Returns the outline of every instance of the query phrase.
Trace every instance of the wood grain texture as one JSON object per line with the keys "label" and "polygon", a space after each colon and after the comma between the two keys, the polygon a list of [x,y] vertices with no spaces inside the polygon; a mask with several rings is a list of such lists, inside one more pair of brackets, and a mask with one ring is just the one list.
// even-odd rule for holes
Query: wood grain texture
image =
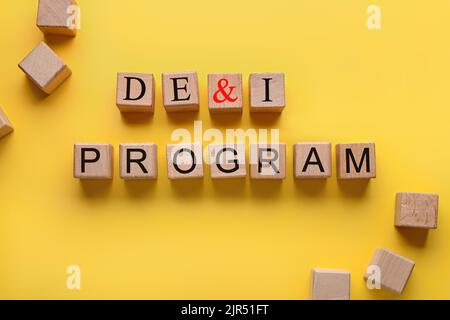
{"label": "wood grain texture", "polygon": [[43,42],[42,42],[32,50],[19,64],[19,68],[23,70],[28,77],[43,91],[48,94],[52,93],[71,75],[71,71],[64,61],[57,56],[56,53]]}
{"label": "wood grain texture", "polygon": [[156,179],[158,174],[157,157],[157,145],[153,143],[123,143],[119,145],[119,167],[120,177],[126,180],[149,179]]}
{"label": "wood grain texture", "polygon": [[74,0],[39,0],[38,9],[37,19],[36,24],[39,28],[44,34],[50,34],[68,36],[75,36],[77,32],[77,28],[71,28],[68,24],[69,19],[71,14],[69,10],[71,5],[77,5],[77,2]]}
{"label": "wood grain texture", "polygon": [[285,107],[285,73],[252,73],[249,78],[250,108],[250,112],[282,112]]}
{"label": "wood grain texture", "polygon": [[300,142],[295,144],[294,145],[294,176],[298,179],[314,179],[327,178],[331,177],[332,170],[331,161],[332,161],[331,154],[331,142]]}
{"label": "wood grain texture", "polygon": [[375,143],[342,143],[336,145],[336,157],[337,173],[338,179],[370,179],[376,177],[376,166]]}
{"label": "wood grain texture", "polygon": [[2,138],[10,133],[14,130],[12,125],[11,123],[4,112],[0,106],[0,138]]}
{"label": "wood grain texture", "polygon": [[[242,74],[208,74],[208,106],[210,113],[242,113],[243,108],[242,85]],[[221,83],[226,96],[218,90]],[[216,102],[214,98],[215,94],[218,92]],[[226,81],[228,82],[225,88],[224,86]],[[220,82],[223,78],[225,81]],[[217,102],[222,100],[224,102]],[[229,101],[234,100],[236,101]]]}
{"label": "wood grain texture", "polygon": [[[381,274],[380,281],[381,287],[389,290],[397,294],[401,294],[403,291],[414,268],[415,264],[413,261],[385,248],[381,248],[376,250],[370,263],[369,266],[377,266]],[[369,276],[366,272],[364,278],[367,280]]]}
{"label": "wood grain texture", "polygon": [[202,145],[199,143],[193,143],[189,144],[168,144],[166,148],[167,166],[167,174],[169,179],[173,180],[182,179],[203,178],[204,173],[203,164],[203,154]]}
{"label": "wood grain texture", "polygon": [[434,194],[402,192],[396,195],[395,227],[407,227],[431,229],[437,229],[439,195]]}
{"label": "wood grain texture", "polygon": [[194,111],[199,111],[199,92],[198,77],[196,72],[189,71],[187,72],[178,72],[162,73],[162,82],[163,100],[164,106],[167,112]]}
{"label": "wood grain texture", "polygon": [[312,300],[350,300],[350,272],[341,270],[321,269],[316,268],[312,270],[312,291],[311,296]]}
{"label": "wood grain texture", "polygon": [[252,143],[250,146],[250,175],[251,179],[284,179],[286,176],[286,144],[282,143],[276,144],[258,144]]}
{"label": "wood grain texture", "polygon": [[212,144],[208,146],[208,151],[210,159],[210,175],[212,179],[241,178],[246,176],[245,146],[244,144]]}
{"label": "wood grain texture", "polygon": [[143,73],[129,73],[119,72],[117,75],[117,80],[116,103],[121,112],[135,112],[154,113],[155,89],[154,77],[153,74]]}
{"label": "wood grain texture", "polygon": [[[113,175],[113,145],[106,143],[76,143],[74,146],[74,177],[80,179],[112,179]],[[85,163],[83,167],[82,155],[84,154]]]}

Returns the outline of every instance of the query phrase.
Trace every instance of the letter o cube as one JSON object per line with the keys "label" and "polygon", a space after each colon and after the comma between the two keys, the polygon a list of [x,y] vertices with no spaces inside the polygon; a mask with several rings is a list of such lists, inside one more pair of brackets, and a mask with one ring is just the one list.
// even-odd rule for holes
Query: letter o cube
{"label": "letter o cube", "polygon": [[182,179],[203,178],[203,154],[202,145],[199,143],[192,143],[190,144],[170,144],[166,146],[167,166],[167,170],[168,178],[172,180]]}

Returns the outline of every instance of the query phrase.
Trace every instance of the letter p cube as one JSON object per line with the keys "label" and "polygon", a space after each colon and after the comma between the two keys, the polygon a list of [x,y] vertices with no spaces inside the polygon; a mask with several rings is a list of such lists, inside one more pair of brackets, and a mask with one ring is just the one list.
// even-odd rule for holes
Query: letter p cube
{"label": "letter p cube", "polygon": [[80,179],[112,179],[113,173],[113,146],[106,143],[89,144],[81,143],[74,144],[74,177]]}

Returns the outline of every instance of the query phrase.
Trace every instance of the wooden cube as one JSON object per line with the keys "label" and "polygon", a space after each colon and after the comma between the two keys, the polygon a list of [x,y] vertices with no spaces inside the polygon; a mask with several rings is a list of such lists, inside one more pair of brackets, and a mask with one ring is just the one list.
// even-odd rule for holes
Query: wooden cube
{"label": "wooden cube", "polygon": [[246,176],[245,151],[245,144],[209,144],[210,166],[210,174],[212,179],[237,178]]}
{"label": "wooden cube", "polygon": [[76,9],[77,2],[74,0],[39,0],[37,20],[37,25],[44,34],[50,34],[68,36],[75,36],[77,31],[76,24],[74,20],[79,18]]}
{"label": "wooden cube", "polygon": [[336,153],[337,173],[338,179],[368,179],[376,177],[376,168],[375,143],[345,143],[336,145]]}
{"label": "wooden cube", "polygon": [[191,111],[195,111],[199,110],[199,89],[197,73],[195,72],[175,72],[173,73],[163,73],[162,76],[163,103],[167,112]]}
{"label": "wooden cube", "polygon": [[155,93],[154,78],[153,74],[139,73],[117,73],[117,90],[116,103],[121,112],[134,112],[153,113],[154,109]]}
{"label": "wooden cube", "polygon": [[320,178],[327,178],[331,177],[331,142],[300,142],[295,144],[294,145],[294,172],[295,178],[301,179]]}
{"label": "wooden cube", "polygon": [[[381,287],[389,290],[400,295],[402,293],[413,270],[415,263],[411,260],[401,256],[385,248],[381,248],[376,250],[372,259],[368,267],[377,267],[380,277],[380,283]],[[370,275],[366,273],[364,277],[367,280]]]}
{"label": "wooden cube", "polygon": [[112,179],[113,175],[113,147],[111,144],[103,143],[76,143],[74,146],[74,177],[81,179]]}
{"label": "wooden cube", "polygon": [[249,76],[250,98],[250,112],[282,112],[285,107],[285,73],[254,73]]}
{"label": "wooden cube", "polygon": [[350,300],[350,273],[346,271],[339,270],[317,269],[312,269],[312,300]]}
{"label": "wooden cube", "polygon": [[6,115],[3,111],[1,107],[0,108],[0,138],[4,137],[5,136],[13,131],[13,127]]}
{"label": "wooden cube", "polygon": [[199,143],[192,143],[190,144],[168,144],[166,149],[167,151],[167,173],[170,180],[194,178],[203,178],[203,154],[202,145]]}
{"label": "wooden cube", "polygon": [[242,113],[243,108],[242,85],[242,74],[208,74],[208,105],[210,113]]}
{"label": "wooden cube", "polygon": [[67,65],[42,41],[38,46],[33,49],[29,55],[20,62],[19,66],[32,81],[43,91],[48,94],[53,93],[59,85],[60,85],[71,75],[71,71]]}
{"label": "wooden cube", "polygon": [[153,143],[123,143],[119,145],[119,165],[120,177],[127,180],[146,179],[156,179],[158,170],[157,165],[157,145]]}
{"label": "wooden cube", "polygon": [[407,227],[431,229],[437,229],[438,205],[439,196],[435,194],[413,193],[407,192],[396,193],[395,227]]}
{"label": "wooden cube", "polygon": [[286,144],[282,143],[276,144],[260,144],[252,143],[250,146],[250,177],[253,179],[284,179],[286,175]]}

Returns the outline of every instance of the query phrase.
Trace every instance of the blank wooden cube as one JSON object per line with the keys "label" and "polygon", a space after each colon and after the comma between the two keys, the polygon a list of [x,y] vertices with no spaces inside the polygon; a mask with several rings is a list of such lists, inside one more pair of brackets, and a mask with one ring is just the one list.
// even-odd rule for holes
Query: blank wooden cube
{"label": "blank wooden cube", "polygon": [[[400,295],[402,293],[413,270],[415,263],[411,260],[401,256],[385,248],[381,248],[376,250],[372,259],[368,267],[376,266],[380,273],[380,283],[381,287],[389,290]],[[366,273],[364,277],[367,280],[370,275]]]}
{"label": "blank wooden cube", "polygon": [[301,179],[320,178],[327,178],[331,177],[331,142],[302,142],[294,144],[294,172],[295,178]]}
{"label": "blank wooden cube", "polygon": [[87,143],[76,143],[74,146],[74,177],[81,179],[112,179],[113,175],[113,147],[111,144],[103,143],[95,143],[91,144]]}
{"label": "blank wooden cube", "polygon": [[77,31],[74,22],[74,7],[78,3],[74,0],[39,0],[37,20],[37,25],[42,32],[47,35],[48,34],[70,36],[75,36]]}
{"label": "blank wooden cube", "polygon": [[168,144],[166,149],[167,151],[167,171],[169,179],[174,180],[180,179],[199,178],[203,178],[203,154],[202,145],[199,143],[192,143],[190,144]]}
{"label": "blank wooden cube", "polygon": [[172,73],[162,73],[162,80],[163,100],[165,108],[167,112],[191,111],[195,111],[199,110],[199,89],[197,73],[195,72],[176,72]]}
{"label": "blank wooden cube", "polygon": [[336,145],[336,153],[337,173],[338,179],[368,179],[376,177],[376,168],[375,143],[345,143]]}
{"label": "blank wooden cube", "polygon": [[317,269],[312,269],[312,300],[350,300],[350,273],[346,271],[339,270]]}
{"label": "blank wooden cube", "polygon": [[254,73],[249,76],[250,98],[250,112],[282,112],[285,107],[285,73]]}
{"label": "blank wooden cube", "polygon": [[29,55],[20,62],[19,66],[32,81],[43,91],[48,94],[53,93],[59,85],[60,85],[71,75],[71,71],[67,65],[42,41],[38,46],[33,49]]}
{"label": "blank wooden cube", "polygon": [[1,107],[0,108],[0,138],[4,137],[5,136],[13,131],[13,127],[6,115],[3,111]]}
{"label": "blank wooden cube", "polygon": [[210,166],[210,174],[212,179],[236,178],[245,177],[246,175],[245,150],[245,144],[209,144]]}
{"label": "blank wooden cube", "polygon": [[437,229],[438,205],[439,196],[435,194],[413,193],[407,192],[396,193],[395,227],[407,227],[431,229]]}
{"label": "blank wooden cube", "polygon": [[157,145],[153,143],[123,143],[119,145],[119,165],[120,177],[127,180],[146,179],[157,179]]}
{"label": "blank wooden cube", "polygon": [[139,73],[117,73],[117,90],[116,103],[121,112],[134,112],[153,113],[154,109],[155,93],[154,78],[153,74]]}
{"label": "blank wooden cube", "polygon": [[243,108],[242,85],[242,74],[208,74],[208,105],[210,113],[242,113]]}
{"label": "blank wooden cube", "polygon": [[253,179],[284,179],[286,175],[286,144],[282,143],[277,144],[250,144],[250,177]]}

